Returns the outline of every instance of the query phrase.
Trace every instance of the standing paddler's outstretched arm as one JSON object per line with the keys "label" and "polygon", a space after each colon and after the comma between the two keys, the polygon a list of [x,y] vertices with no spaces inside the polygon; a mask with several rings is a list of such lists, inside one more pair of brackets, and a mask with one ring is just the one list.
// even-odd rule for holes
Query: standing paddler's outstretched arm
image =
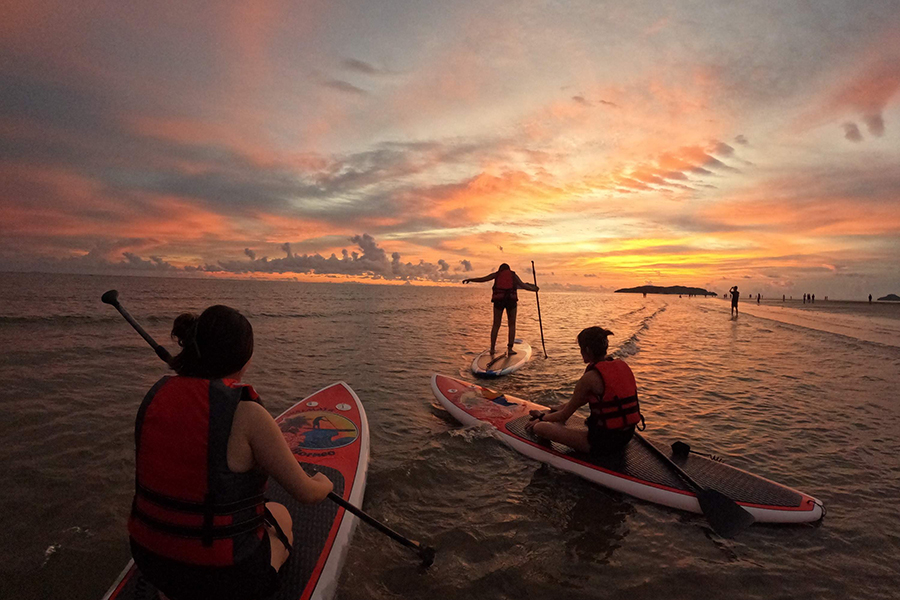
{"label": "standing paddler's outstretched arm", "polygon": [[471,282],[486,282],[495,279],[498,273],[496,272],[491,273],[491,274],[481,277],[464,279],[462,282],[463,284],[467,284]]}
{"label": "standing paddler's outstretched arm", "polygon": [[522,289],[529,291],[536,292],[540,290],[536,285],[522,281],[516,273],[515,278],[515,283],[517,288]]}

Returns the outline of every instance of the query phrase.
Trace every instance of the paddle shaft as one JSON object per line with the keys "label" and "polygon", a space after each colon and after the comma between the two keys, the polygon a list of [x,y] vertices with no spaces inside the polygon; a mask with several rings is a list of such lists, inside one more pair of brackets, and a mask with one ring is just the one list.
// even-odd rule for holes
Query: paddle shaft
{"label": "paddle shaft", "polygon": [[433,549],[405,537],[383,524],[352,504],[348,502],[333,492],[329,492],[328,498],[335,503],[376,529],[387,535],[399,543],[410,548],[414,549],[420,553],[424,559],[429,551],[433,553]]}
{"label": "paddle shaft", "polygon": [[[417,550],[421,558],[429,565],[433,562],[435,551],[431,548],[408,539],[384,525],[370,516],[361,509],[344,500],[333,492],[329,492],[328,498],[337,504],[396,541],[404,545]],[[170,353],[163,347],[156,343],[154,339],[146,332],[116,299],[108,300],[106,294],[103,301],[114,306],[120,313],[156,352],[159,357],[168,364],[172,359]]]}
{"label": "paddle shaft", "polygon": [[695,481],[682,469],[654,445],[647,440],[639,433],[636,430],[633,435],[637,438],[649,449],[677,474],[696,492],[701,492],[705,489]]}
{"label": "paddle shaft", "polygon": [[[542,346],[545,358],[547,358],[547,355],[544,340],[540,307],[538,291],[535,292],[536,296],[537,308],[539,320],[539,324],[541,336]],[[531,261],[532,267],[533,279],[535,287],[537,288],[536,271],[534,261]]]}
{"label": "paddle shaft", "polygon": [[126,320],[153,349],[159,357],[161,359],[169,365],[172,360],[172,356],[166,349],[155,341],[117,300],[113,300],[110,304],[119,311],[119,312]]}

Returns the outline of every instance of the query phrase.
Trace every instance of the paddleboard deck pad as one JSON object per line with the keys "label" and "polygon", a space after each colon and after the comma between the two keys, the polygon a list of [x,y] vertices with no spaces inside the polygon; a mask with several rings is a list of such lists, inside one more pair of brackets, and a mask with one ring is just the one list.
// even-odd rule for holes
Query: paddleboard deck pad
{"label": "paddleboard deck pad", "polygon": [[525,366],[532,354],[532,347],[522,339],[516,339],[514,343],[514,351],[517,353],[510,356],[506,352],[491,354],[489,350],[484,351],[475,358],[471,367],[472,373],[477,376],[486,378],[503,376],[514,372]]}
{"label": "paddleboard deck pad", "polygon": [[[362,505],[369,457],[369,431],[364,409],[358,397],[347,384],[340,382],[327,387],[297,403],[275,420],[297,459],[308,473],[323,472],[334,484],[334,493],[356,506]],[[278,502],[286,506],[293,520],[294,553],[282,568],[280,589],[271,598],[277,600],[326,600],[334,597],[340,572],[358,519],[328,499],[314,505],[300,504],[274,480],[270,479],[266,491],[266,500]],[[157,600],[158,592],[141,574],[132,560],[102,600]]]}
{"label": "paddleboard deck pad", "polygon": [[[695,494],[664,462],[638,440],[634,438],[622,452],[600,457],[589,456],[557,443],[542,439],[525,430],[530,410],[547,410],[547,407],[497,392],[468,382],[437,374],[432,377],[432,390],[439,403],[457,420],[467,426],[488,423],[496,428],[505,443],[525,455],[617,491],[658,504],[697,513],[702,512]],[[654,444],[701,486],[718,490],[737,502],[755,517],[756,521],[766,523],[797,523],[818,521],[825,512],[822,503],[806,494],[704,456],[692,453],[686,456],[674,455],[670,449]]]}

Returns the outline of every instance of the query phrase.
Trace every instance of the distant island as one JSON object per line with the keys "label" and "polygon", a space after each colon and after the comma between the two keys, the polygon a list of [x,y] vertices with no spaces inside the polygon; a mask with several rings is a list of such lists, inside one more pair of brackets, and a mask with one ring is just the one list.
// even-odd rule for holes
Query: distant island
{"label": "distant island", "polygon": [[887,295],[877,299],[879,301],[900,301],[900,296],[899,296],[895,294],[889,294]]}
{"label": "distant island", "polygon": [[684,295],[707,296],[717,296],[717,292],[711,292],[703,288],[679,286],[669,286],[665,287],[659,286],[646,285],[632,288],[624,288],[616,290],[615,293],[633,293],[656,294],[675,294]]}

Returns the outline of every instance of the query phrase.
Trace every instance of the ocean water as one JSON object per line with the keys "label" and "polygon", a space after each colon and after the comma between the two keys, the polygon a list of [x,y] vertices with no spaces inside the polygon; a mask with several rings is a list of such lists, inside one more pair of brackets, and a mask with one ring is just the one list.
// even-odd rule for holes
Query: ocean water
{"label": "ocean water", "polygon": [[463,428],[435,403],[429,387],[433,372],[468,378],[471,359],[488,345],[490,314],[488,286],[430,287],[13,274],[3,274],[0,295],[0,466],[0,598],[99,599],[129,559],[125,527],[133,486],[133,418],[143,395],[166,369],[115,310],[98,301],[104,290],[118,288],[123,305],[163,344],[176,314],[218,303],[234,306],[249,316],[256,334],[256,353],[247,376],[274,415],[315,390],[340,379],[350,384],[365,404],[371,427],[372,454],[364,509],[390,526],[438,549],[436,564],[425,572],[411,553],[360,523],[339,585],[339,599],[654,598],[897,598],[900,594],[900,402],[900,306],[820,302],[820,308],[743,303],[740,318],[731,320],[727,300],[684,297],[541,292],[541,306],[548,358],[543,359],[533,296],[521,294],[518,333],[535,347],[535,357],[527,367],[491,386],[547,405],[565,401],[583,370],[574,337],[581,328],[599,323],[615,332],[610,348],[635,370],[650,438],[665,443],[680,440],[722,457],[728,463],[812,494],[824,502],[829,513],[821,523],[801,526],[753,526],[734,541],[712,535],[703,517],[656,506],[610,491],[518,455],[481,428]]}

